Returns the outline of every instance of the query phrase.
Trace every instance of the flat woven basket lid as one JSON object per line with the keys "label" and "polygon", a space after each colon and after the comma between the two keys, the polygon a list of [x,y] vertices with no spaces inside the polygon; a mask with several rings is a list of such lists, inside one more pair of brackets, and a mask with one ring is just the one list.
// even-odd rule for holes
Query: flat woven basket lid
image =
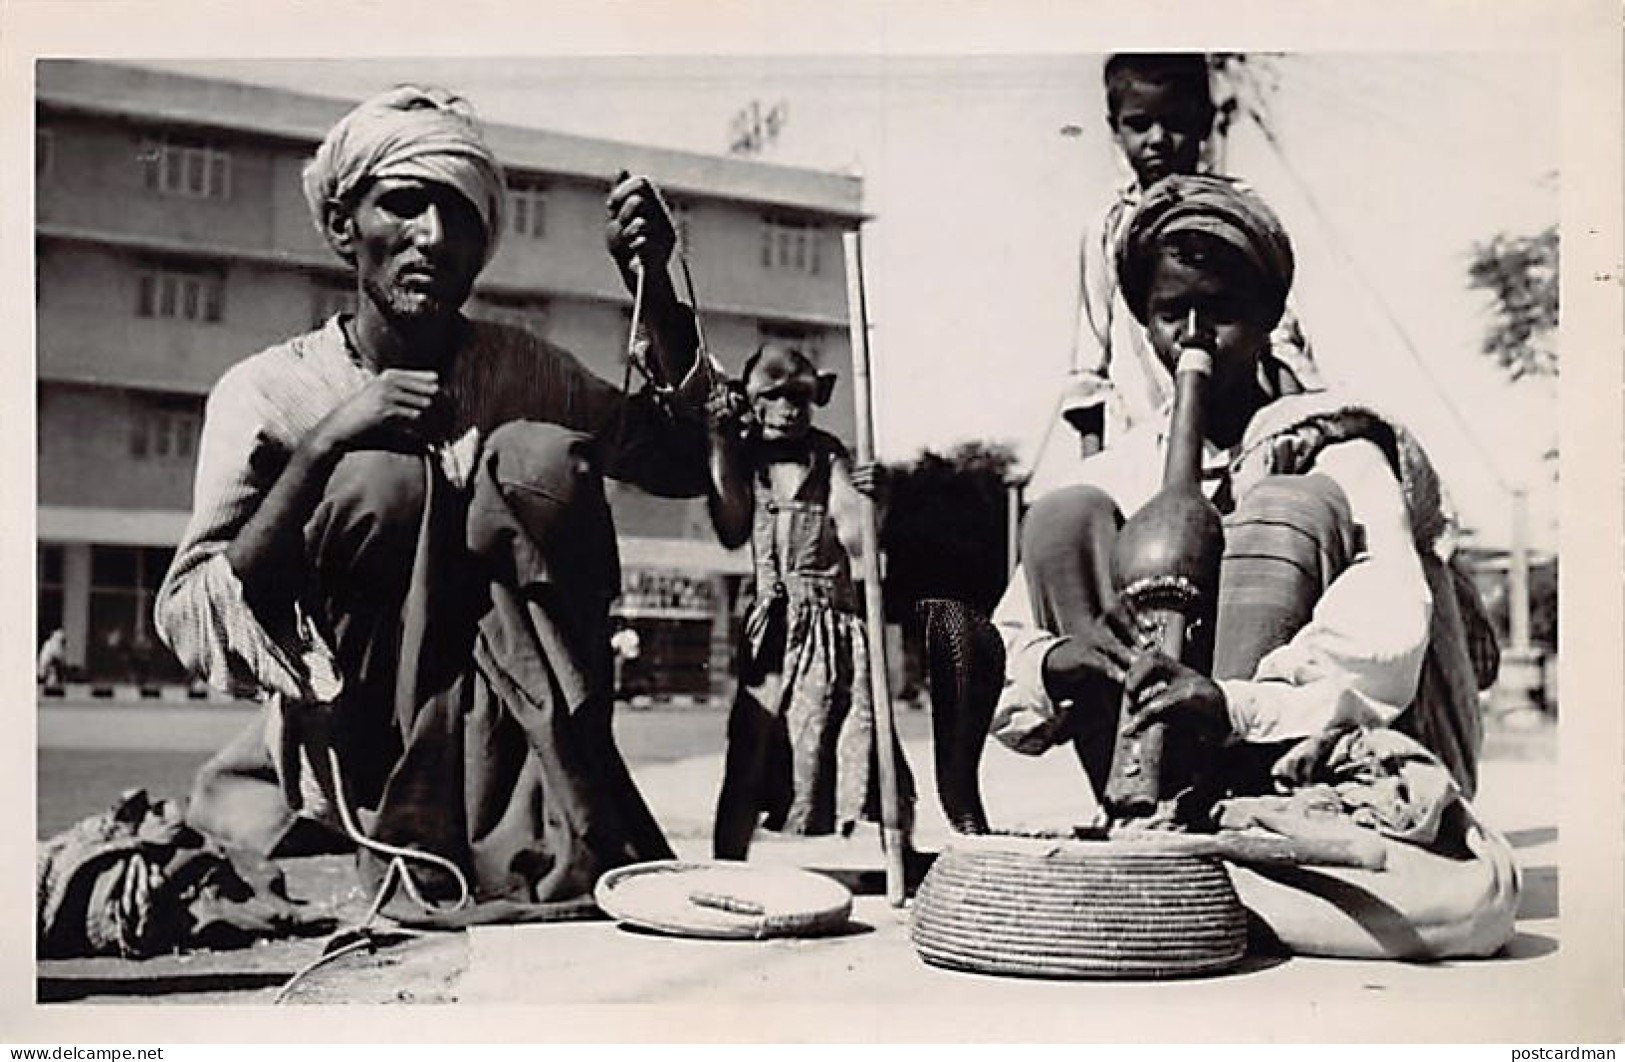
{"label": "flat woven basket lid", "polygon": [[1239,963],[1246,951],[1246,914],[1224,868],[1215,858],[1171,851],[1138,841],[1089,841],[992,835],[954,838],[939,856],[918,891],[911,927],[911,939],[924,962],[952,969],[997,975],[1060,978],[1170,978],[1214,973]]}
{"label": "flat woven basket lid", "polygon": [[603,874],[595,889],[595,900],[602,910],[624,924],[675,935],[724,939],[759,939],[777,936],[807,936],[830,932],[849,922],[853,897],[847,888],[830,877],[792,867],[764,867],[735,862],[697,862],[670,860],[629,865]]}

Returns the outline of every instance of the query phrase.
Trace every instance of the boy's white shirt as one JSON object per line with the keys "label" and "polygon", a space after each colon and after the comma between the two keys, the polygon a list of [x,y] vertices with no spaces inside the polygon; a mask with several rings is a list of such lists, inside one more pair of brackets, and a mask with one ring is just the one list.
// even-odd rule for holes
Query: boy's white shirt
{"label": "boy's white shirt", "polygon": [[[1317,457],[1313,471],[1335,480],[1348,499],[1355,522],[1363,528],[1363,551],[1323,594],[1308,623],[1287,643],[1264,657],[1251,679],[1223,680],[1235,741],[1266,742],[1308,736],[1340,723],[1387,725],[1404,711],[1416,694],[1430,629],[1432,599],[1415,545],[1401,488],[1379,448],[1358,440],[1329,446]],[[993,617],[1006,651],[1005,678],[991,732],[1015,751],[1038,753],[1053,745],[1072,704],[1052,702],[1043,684],[1042,660],[1062,639],[1038,626],[1022,568],[1018,566]],[[1110,449],[1084,460],[1074,460],[1068,475],[1049,462],[1047,481],[1031,483],[1035,498],[1070,483],[1095,485],[1110,494],[1126,514],[1139,509],[1159,488],[1167,411],[1158,418],[1126,433]],[[1204,460],[1210,466],[1227,464],[1229,455],[1209,447]]]}

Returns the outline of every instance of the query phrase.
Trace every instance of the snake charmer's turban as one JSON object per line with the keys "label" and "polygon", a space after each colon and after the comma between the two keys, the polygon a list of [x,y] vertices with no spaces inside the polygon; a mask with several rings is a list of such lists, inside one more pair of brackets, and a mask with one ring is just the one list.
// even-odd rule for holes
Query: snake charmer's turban
{"label": "snake charmer's turban", "polygon": [[1277,214],[1255,193],[1227,179],[1200,175],[1169,175],[1152,186],[1133,215],[1117,253],[1118,272],[1127,305],[1142,324],[1146,322],[1150,278],[1159,248],[1177,234],[1198,231],[1234,249],[1250,263],[1264,284],[1273,324],[1282,314],[1295,271],[1294,256],[1290,240]]}
{"label": "snake charmer's turban", "polygon": [[480,126],[467,101],[442,89],[407,85],[390,89],[359,104],[332,128],[303,171],[304,192],[313,220],[325,236],[328,212],[335,202],[353,205],[355,196],[375,179],[410,178],[441,183],[455,189],[474,207],[486,231],[485,261],[493,257],[501,232],[506,187],[500,165],[486,143]]}

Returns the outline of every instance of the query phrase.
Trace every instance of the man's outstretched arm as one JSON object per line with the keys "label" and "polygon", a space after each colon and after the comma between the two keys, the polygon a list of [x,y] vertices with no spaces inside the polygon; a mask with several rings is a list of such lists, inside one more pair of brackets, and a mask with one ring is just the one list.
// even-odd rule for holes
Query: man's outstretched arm
{"label": "man's outstretched arm", "polygon": [[606,200],[606,245],[630,294],[636,293],[642,273],[642,313],[651,338],[656,363],[652,368],[661,376],[661,383],[672,387],[684,381],[693,366],[697,345],[697,334],[692,310],[680,301],[673,286],[668,265],[676,243],[675,228],[651,179],[641,176],[628,176],[623,170]]}

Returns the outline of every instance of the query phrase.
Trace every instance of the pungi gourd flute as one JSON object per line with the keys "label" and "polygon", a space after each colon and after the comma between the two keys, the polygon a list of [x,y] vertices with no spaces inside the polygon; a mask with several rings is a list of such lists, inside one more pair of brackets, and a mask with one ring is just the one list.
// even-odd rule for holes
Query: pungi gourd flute
{"label": "pungi gourd flute", "polygon": [[[1213,366],[1212,355],[1198,340],[1196,311],[1190,310],[1175,371],[1175,389],[1161,489],[1124,524],[1113,550],[1113,577],[1123,604],[1153,631],[1155,648],[1204,672],[1210,669],[1220,561],[1224,544],[1222,520],[1214,504],[1202,493],[1203,405]],[[1118,718],[1118,735],[1102,803],[1114,822],[1152,818],[1174,798],[1189,774],[1189,750],[1169,744],[1165,724],[1153,723],[1137,734],[1126,733],[1133,720],[1133,706],[1126,695]]]}

